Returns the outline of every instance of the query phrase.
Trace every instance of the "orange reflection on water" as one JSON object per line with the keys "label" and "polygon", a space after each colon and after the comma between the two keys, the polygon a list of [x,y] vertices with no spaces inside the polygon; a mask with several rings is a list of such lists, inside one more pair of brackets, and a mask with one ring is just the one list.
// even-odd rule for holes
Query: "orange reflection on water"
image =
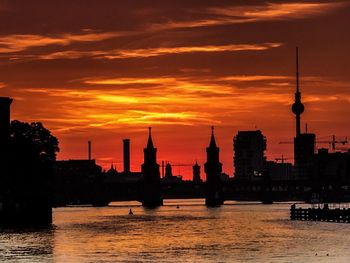
{"label": "orange reflection on water", "polygon": [[[326,262],[328,253],[333,261],[342,262],[350,256],[350,252],[347,248],[350,237],[350,232],[339,224],[311,222],[298,222],[289,220],[289,210],[290,204],[281,204],[267,205],[231,202],[219,208],[205,208],[203,200],[166,200],[165,206],[152,210],[144,209],[135,202],[127,202],[113,203],[111,207],[101,208],[63,208],[55,209],[54,216],[55,231],[54,246],[54,259],[58,262],[100,262],[123,261],[134,262],[138,261],[167,262],[314,262]],[[127,215],[130,208],[134,211],[134,215]],[[178,203],[181,208],[175,208]],[[315,258],[315,252],[320,256]]]}

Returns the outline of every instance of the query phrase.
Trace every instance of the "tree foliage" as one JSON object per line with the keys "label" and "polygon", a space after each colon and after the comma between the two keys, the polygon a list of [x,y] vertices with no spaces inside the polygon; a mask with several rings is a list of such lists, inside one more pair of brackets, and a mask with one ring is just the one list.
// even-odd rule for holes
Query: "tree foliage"
{"label": "tree foliage", "polygon": [[15,120],[11,122],[10,132],[10,136],[14,152],[20,153],[18,151],[28,154],[28,159],[36,159],[43,162],[49,161],[50,162],[54,162],[56,159],[56,153],[59,152],[58,139],[52,135],[50,131],[43,126],[41,122],[36,122],[28,123]]}

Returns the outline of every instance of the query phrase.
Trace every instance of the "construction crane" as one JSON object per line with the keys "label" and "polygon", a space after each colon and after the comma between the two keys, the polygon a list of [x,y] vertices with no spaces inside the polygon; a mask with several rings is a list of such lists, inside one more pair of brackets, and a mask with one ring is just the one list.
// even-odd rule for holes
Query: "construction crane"
{"label": "construction crane", "polygon": [[279,158],[275,158],[275,160],[276,162],[281,161],[281,165],[282,163],[283,165],[285,160],[293,159],[291,158],[285,158],[283,155]]}
{"label": "construction crane", "polygon": [[[337,136],[333,135],[331,140],[324,140],[316,141],[316,143],[321,144],[328,144],[330,145],[333,152],[336,150],[336,144],[340,144],[344,145],[348,143],[347,137],[344,137],[346,138],[342,140],[336,139],[336,137]],[[279,144],[292,144],[295,142],[285,141],[281,141],[283,142],[279,142]]]}
{"label": "construction crane", "polygon": [[171,166],[192,166],[195,164],[171,164]]}
{"label": "construction crane", "polygon": [[181,164],[183,163],[177,164],[172,164],[168,161],[162,161],[162,165],[164,162],[165,165],[169,163],[171,166],[192,166],[195,164]]}
{"label": "construction crane", "polygon": [[164,177],[165,173],[165,165],[169,163],[172,167],[175,166],[193,166],[193,164],[170,164],[170,162],[168,161],[164,161],[163,159],[162,164],[162,177]]}
{"label": "construction crane", "polygon": [[346,136],[344,140],[337,140],[335,135],[333,135],[331,141],[317,141],[317,143],[324,144],[324,143],[326,144],[330,144],[333,151],[337,150],[336,149],[336,144],[340,144],[344,145],[348,143],[347,137]]}

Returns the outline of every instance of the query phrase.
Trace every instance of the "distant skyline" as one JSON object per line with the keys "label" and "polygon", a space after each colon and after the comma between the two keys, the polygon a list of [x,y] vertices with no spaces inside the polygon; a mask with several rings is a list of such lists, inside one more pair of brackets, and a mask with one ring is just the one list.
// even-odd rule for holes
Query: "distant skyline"
{"label": "distant skyline", "polygon": [[[295,116],[291,111],[295,90],[295,47],[299,46],[300,64],[300,87],[305,111],[301,117],[301,130],[308,122],[308,130],[320,137],[335,135],[341,137],[350,136],[350,51],[350,1],[209,1],[205,0],[173,1],[120,1],[106,0],[48,1],[0,0],[0,95],[13,97],[12,118],[24,121],[41,121],[59,139],[61,151],[57,159],[87,159],[87,141],[92,140],[92,157],[107,170],[113,161],[119,172],[123,169],[122,139],[131,138],[131,171],[139,171],[143,158],[143,149],[147,144],[148,126],[152,127],[153,141],[157,151],[158,164],[164,159],[173,164],[185,164],[198,162],[201,166],[201,176],[204,176],[205,149],[210,142],[211,126],[215,125],[215,136],[224,172],[233,175],[233,136],[240,130],[260,129],[267,138],[267,158],[272,159],[282,156],[293,158],[293,144],[279,144],[280,141],[292,141],[295,134]],[[192,167],[180,166],[172,168],[175,175],[180,171],[188,179],[192,179]]]}

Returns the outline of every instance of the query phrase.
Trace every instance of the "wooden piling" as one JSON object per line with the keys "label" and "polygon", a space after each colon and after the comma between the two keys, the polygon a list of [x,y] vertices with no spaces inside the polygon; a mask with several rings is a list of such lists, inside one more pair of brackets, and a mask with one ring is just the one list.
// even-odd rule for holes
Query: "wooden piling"
{"label": "wooden piling", "polygon": [[313,221],[338,222],[341,223],[350,223],[350,209],[348,208],[338,208],[330,209],[328,205],[326,204],[325,203],[322,209],[320,207],[316,208],[301,208],[300,206],[298,209],[294,203],[291,207],[290,212],[290,220]]}

